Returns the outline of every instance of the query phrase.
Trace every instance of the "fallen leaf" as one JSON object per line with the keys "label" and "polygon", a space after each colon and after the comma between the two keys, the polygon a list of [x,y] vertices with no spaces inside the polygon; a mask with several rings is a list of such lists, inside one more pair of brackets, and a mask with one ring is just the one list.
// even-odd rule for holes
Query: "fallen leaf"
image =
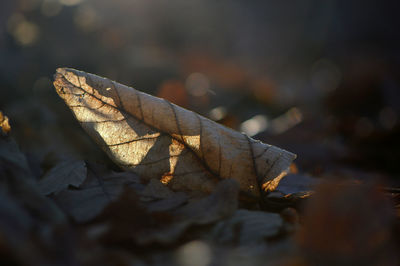
{"label": "fallen leaf", "polygon": [[289,174],[283,178],[279,184],[276,189],[276,192],[279,192],[286,196],[288,195],[305,192],[309,192],[315,190],[315,186],[319,185],[321,182],[321,180],[305,174]]}
{"label": "fallen leaf", "polygon": [[40,180],[39,185],[40,190],[42,194],[47,195],[53,193],[57,193],[61,191],[71,185],[75,187],[79,187],[86,178],[87,172],[86,165],[83,160],[67,160],[61,162],[54,167]]}
{"label": "fallen leaf", "polygon": [[88,134],[102,147],[112,160],[126,170],[134,171],[147,180],[157,178],[164,184],[169,186],[174,190],[197,190],[211,193],[218,181],[228,178],[232,178],[238,181],[242,193],[254,198],[259,198],[261,190],[266,191],[274,190],[280,180],[287,172],[291,162],[295,159],[296,155],[276,147],[255,140],[243,134],[216,123],[193,112],[182,108],[162,99],[152,96],[99,76],[68,68],[58,68],[55,77],[54,85],[59,95],[65,101]]}
{"label": "fallen leaf", "polygon": [[239,189],[237,182],[234,180],[228,180],[221,181],[217,186],[213,193],[207,197],[202,198],[189,203],[181,208],[174,212],[174,214],[192,223],[200,225],[212,223],[224,218],[226,218],[230,216],[234,213],[238,206],[238,201],[237,201]]}
{"label": "fallen leaf", "polygon": [[52,201],[45,197],[40,192],[36,181],[32,175],[31,170],[24,154],[19,149],[17,144],[11,136],[0,136],[0,187],[2,191],[8,191],[14,198],[18,199],[20,205],[34,215],[36,219],[46,222],[51,222],[56,224],[60,224],[64,222],[65,218],[61,211],[56,207]]}
{"label": "fallen leaf", "polygon": [[3,114],[0,110],[0,132],[3,134],[8,134],[11,130],[11,128],[9,124],[9,120],[7,116],[3,115]]}
{"label": "fallen leaf", "polygon": [[115,172],[103,175],[96,172],[90,166],[90,170],[84,182],[77,189],[65,189],[54,196],[54,198],[60,207],[67,213],[77,222],[86,222],[94,218],[103,211],[105,207],[118,198],[125,187],[134,187],[140,182],[138,176],[133,173],[128,172],[120,173],[115,173]]}
{"label": "fallen leaf", "polygon": [[0,242],[4,242],[8,241],[14,245],[23,243],[23,242],[27,236],[28,232],[33,228],[34,222],[32,218],[29,214],[23,207],[19,205],[17,201],[10,196],[4,193],[0,193],[0,212],[1,216],[0,223],[0,232],[2,239]]}
{"label": "fallen leaf", "polygon": [[164,199],[169,198],[173,196],[174,192],[169,189],[162,184],[159,180],[155,179],[151,179],[144,189],[144,190],[140,192],[141,196],[142,196],[141,200],[147,200]]}
{"label": "fallen leaf", "polygon": [[287,207],[291,206],[295,206],[304,199],[309,198],[314,192],[314,187],[323,182],[321,180],[304,174],[289,174],[283,178],[277,187],[276,190],[270,193],[263,198],[268,207],[277,207],[278,209]]}
{"label": "fallen leaf", "polygon": [[185,192],[175,192],[171,197],[164,199],[159,200],[152,202],[149,203],[145,205],[147,209],[149,212],[153,212],[168,211],[173,210],[187,202],[189,197],[188,196]]}
{"label": "fallen leaf", "polygon": [[140,196],[141,205],[151,212],[167,211],[175,209],[188,201],[189,197],[186,192],[175,192],[171,191],[168,187],[164,186],[160,181],[156,179],[152,179],[146,186],[142,191],[136,190]]}
{"label": "fallen leaf", "polygon": [[199,199],[195,199],[185,205],[180,207],[173,211],[163,211],[155,212],[145,207],[138,205],[138,200],[135,191],[128,189],[115,201],[108,205],[96,220],[97,223],[105,224],[109,225],[99,237],[103,239],[107,242],[116,243],[125,243],[130,241],[140,245],[147,245],[155,243],[166,244],[174,243],[185,233],[188,228],[197,225],[205,225],[214,223],[229,217],[235,213],[238,203],[238,194],[239,190],[237,182],[233,180],[224,180],[217,185],[215,190],[209,195]]}
{"label": "fallen leaf", "polygon": [[259,211],[253,211],[242,209],[238,209],[230,219],[220,221],[214,228],[212,232],[212,238],[216,239],[219,243],[224,244],[246,245],[259,244],[264,243],[269,238],[271,238],[279,234],[280,230],[282,230],[284,225],[283,220],[279,214]]}

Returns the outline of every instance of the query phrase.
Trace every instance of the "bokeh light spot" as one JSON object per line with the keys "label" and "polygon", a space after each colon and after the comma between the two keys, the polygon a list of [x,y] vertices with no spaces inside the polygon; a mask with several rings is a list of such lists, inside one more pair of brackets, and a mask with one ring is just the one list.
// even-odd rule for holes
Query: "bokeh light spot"
{"label": "bokeh light spot", "polygon": [[89,6],[82,6],[77,9],[77,10],[74,16],[74,22],[77,27],[81,30],[86,32],[93,31],[96,27],[97,21],[98,23],[97,15],[95,10]]}
{"label": "bokeh light spot", "polygon": [[62,6],[58,1],[54,0],[44,0],[42,3],[41,7],[41,11],[44,16],[48,17],[52,17],[58,15],[62,9]]}
{"label": "bokeh light spot", "polygon": [[243,122],[240,127],[240,130],[247,134],[249,136],[253,136],[267,129],[268,125],[269,125],[267,117],[264,115],[256,115],[250,119]]}
{"label": "bokeh light spot", "polygon": [[188,91],[191,95],[198,97],[203,96],[209,92],[210,88],[210,82],[208,78],[208,77],[201,73],[191,73],[186,80],[186,84],[185,84]]}
{"label": "bokeh light spot", "polygon": [[211,261],[211,251],[209,246],[205,243],[201,241],[191,241],[180,248],[178,251],[177,257],[178,261],[178,265],[185,266],[204,266],[208,265]]}
{"label": "bokeh light spot", "polygon": [[17,43],[23,46],[28,46],[32,45],[38,40],[39,34],[39,27],[35,24],[26,20],[21,14],[17,13],[15,13],[8,19],[7,26],[9,32],[14,38]]}
{"label": "bokeh light spot", "polygon": [[72,6],[80,4],[80,3],[84,1],[82,0],[59,0],[60,3],[66,6]]}
{"label": "bokeh light spot", "polygon": [[271,132],[274,134],[280,134],[288,130],[303,121],[303,115],[300,109],[296,107],[291,107],[288,111],[281,115],[275,118],[271,121]]}
{"label": "bokeh light spot", "polygon": [[221,106],[214,108],[209,112],[209,115],[210,119],[215,120],[213,121],[218,121],[224,118],[227,114],[227,109],[225,107]]}

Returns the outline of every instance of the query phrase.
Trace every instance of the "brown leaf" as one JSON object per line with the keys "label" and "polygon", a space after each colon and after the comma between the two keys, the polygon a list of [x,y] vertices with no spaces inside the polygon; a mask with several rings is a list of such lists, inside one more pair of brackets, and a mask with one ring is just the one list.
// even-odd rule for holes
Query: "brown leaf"
{"label": "brown leaf", "polygon": [[4,134],[8,134],[11,130],[11,128],[9,124],[9,120],[7,116],[3,115],[3,114],[0,110],[0,132]]}
{"label": "brown leaf", "polygon": [[114,161],[124,169],[134,171],[147,180],[154,178],[160,179],[162,183],[169,186],[174,190],[197,190],[211,193],[218,181],[228,178],[232,178],[238,181],[242,193],[258,199],[261,190],[267,191],[274,190],[286,172],[295,155],[279,148],[257,141],[243,134],[218,124],[195,113],[182,108],[162,99],[154,97],[126,86],[95,75],[68,68],[59,68],[56,73],[54,85],[59,95],[71,109],[77,119],[90,136],[100,145]]}

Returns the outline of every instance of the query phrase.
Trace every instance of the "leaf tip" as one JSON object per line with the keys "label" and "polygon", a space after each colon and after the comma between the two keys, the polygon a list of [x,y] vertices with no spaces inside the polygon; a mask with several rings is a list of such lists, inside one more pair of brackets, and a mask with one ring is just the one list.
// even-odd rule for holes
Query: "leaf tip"
{"label": "leaf tip", "polygon": [[61,76],[63,77],[67,77],[69,75],[77,75],[82,72],[79,72],[81,71],[71,68],[65,67],[61,67],[56,69],[56,74],[55,72],[54,79]]}
{"label": "leaf tip", "polygon": [[66,71],[66,68],[62,67],[61,68],[57,68],[56,71],[56,75],[57,73],[63,75],[64,75]]}
{"label": "leaf tip", "polygon": [[74,81],[74,77],[76,77],[77,76],[79,71],[71,68],[61,67],[56,69],[56,73],[53,75],[54,80],[53,84],[57,92],[62,98],[65,93],[65,88],[68,91],[70,85],[77,85],[72,81]]}

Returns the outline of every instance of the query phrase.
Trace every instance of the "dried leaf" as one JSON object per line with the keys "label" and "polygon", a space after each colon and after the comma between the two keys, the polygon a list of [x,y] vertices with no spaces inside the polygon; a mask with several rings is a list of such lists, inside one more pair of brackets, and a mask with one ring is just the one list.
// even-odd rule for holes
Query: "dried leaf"
{"label": "dried leaf", "polygon": [[147,179],[156,178],[174,190],[196,190],[208,192],[212,191],[218,181],[228,178],[237,179],[242,193],[258,198],[261,190],[267,191],[275,189],[282,177],[286,174],[287,170],[295,155],[279,148],[257,141],[243,134],[218,124],[195,113],[182,108],[162,99],[152,96],[115,82],[95,75],[68,68],[59,68],[56,73],[54,85],[60,97],[63,98],[85,130],[107,153],[122,168],[136,172],[142,177]]}
{"label": "dried leaf", "polygon": [[40,180],[39,185],[42,194],[48,195],[52,193],[57,193],[61,191],[71,185],[75,187],[79,187],[86,178],[87,172],[86,165],[83,160],[67,160],[61,162],[54,167]]}
{"label": "dried leaf", "polygon": [[276,191],[282,193],[282,194],[287,196],[288,195],[305,192],[309,192],[314,190],[316,186],[320,184],[321,180],[308,175],[302,174],[289,174],[283,178],[276,189]]}
{"label": "dried leaf", "polygon": [[9,195],[2,193],[0,195],[0,212],[1,216],[0,223],[0,233],[3,239],[2,241],[8,240],[7,241],[15,242],[11,244],[21,244],[17,242],[23,240],[27,237],[28,231],[33,227],[34,223],[32,217],[30,217],[28,212],[14,199]]}
{"label": "dried leaf", "polygon": [[3,134],[8,134],[11,130],[11,128],[9,124],[9,120],[7,116],[3,115],[3,114],[0,110],[0,132]]}
{"label": "dried leaf", "polygon": [[171,191],[168,187],[164,186],[159,180],[152,179],[142,191],[136,191],[141,195],[140,200],[142,203],[141,205],[151,212],[156,212],[173,210],[182,205],[188,201],[189,197],[186,192],[175,192]]}
{"label": "dried leaf", "polygon": [[237,201],[239,189],[237,182],[234,180],[224,180],[217,185],[215,191],[210,195],[199,200],[191,202],[174,212],[174,214],[185,219],[185,220],[198,225],[212,223],[224,218],[231,216],[236,210],[238,205],[238,201]]}
{"label": "dried leaf", "polygon": [[162,184],[159,180],[155,179],[151,179],[149,183],[148,183],[143,191],[141,191],[142,200],[146,200],[164,199],[172,197],[175,193],[169,189]]}
{"label": "dried leaf", "polygon": [[25,178],[32,179],[32,175],[29,167],[28,162],[24,154],[20,151],[18,146],[14,139],[10,137],[6,137],[2,138],[0,137],[0,166],[2,165],[6,168],[10,168],[14,174],[20,178]]}
{"label": "dried leaf", "polygon": [[284,226],[283,221],[279,214],[259,211],[253,211],[241,209],[236,211],[234,215],[230,219],[219,222],[214,228],[212,233],[212,237],[215,238],[218,242],[226,244],[227,243],[239,245],[243,245],[260,244],[264,242],[269,238],[276,236]]}
{"label": "dried leaf", "polygon": [[113,201],[117,199],[120,194],[126,186],[135,187],[139,182],[138,176],[133,173],[126,172],[124,173],[114,173],[103,175],[97,173],[90,168],[93,171],[89,171],[86,179],[78,189],[66,189],[55,195],[55,199],[62,209],[75,219],[76,222],[85,222],[94,218],[103,211],[103,209]]}
{"label": "dried leaf", "polygon": [[20,151],[16,142],[9,136],[0,136],[0,186],[1,190],[6,191],[13,195],[14,198],[18,199],[20,205],[30,212],[34,214],[35,218],[46,222],[63,223],[65,218],[61,211],[56,207],[52,201],[41,195],[37,183],[32,175],[31,170],[24,154]]}
{"label": "dried leaf", "polygon": [[105,222],[110,226],[102,237],[108,241],[119,242],[133,241],[140,245],[146,245],[154,243],[160,243],[165,244],[172,243],[179,239],[188,228],[195,225],[202,225],[214,223],[231,216],[236,211],[238,203],[238,194],[239,190],[237,182],[233,180],[224,180],[218,184],[212,194],[206,197],[195,200],[173,211],[163,212],[152,212],[146,208],[137,205],[138,200],[132,191],[126,190],[119,199],[107,206],[100,218],[101,223]]}
{"label": "dried leaf", "polygon": [[177,207],[181,206],[187,202],[189,197],[188,196],[185,192],[177,192],[168,198],[167,198],[146,204],[146,207],[149,212],[153,212],[168,211],[176,209]]}

